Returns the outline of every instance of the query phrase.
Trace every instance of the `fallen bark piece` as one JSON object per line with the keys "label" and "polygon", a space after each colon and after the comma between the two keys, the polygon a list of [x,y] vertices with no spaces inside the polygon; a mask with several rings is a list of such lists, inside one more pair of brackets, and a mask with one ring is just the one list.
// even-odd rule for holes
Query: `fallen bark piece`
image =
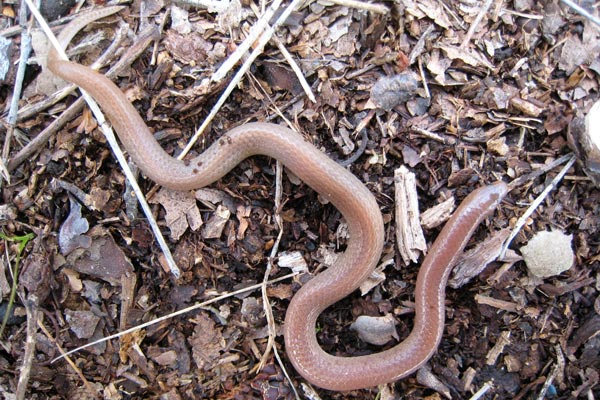
{"label": "fallen bark piece", "polygon": [[574,119],[569,126],[568,137],[570,146],[575,152],[582,165],[584,171],[596,186],[600,188],[600,101],[597,101],[591,108],[587,114],[584,121],[579,117]]}
{"label": "fallen bark piece", "polygon": [[416,189],[416,179],[414,173],[411,173],[406,167],[402,166],[394,172],[395,196],[396,238],[399,251],[404,262],[407,266],[411,262],[417,262],[420,254],[426,251],[426,244],[419,220],[419,216],[418,199]]}

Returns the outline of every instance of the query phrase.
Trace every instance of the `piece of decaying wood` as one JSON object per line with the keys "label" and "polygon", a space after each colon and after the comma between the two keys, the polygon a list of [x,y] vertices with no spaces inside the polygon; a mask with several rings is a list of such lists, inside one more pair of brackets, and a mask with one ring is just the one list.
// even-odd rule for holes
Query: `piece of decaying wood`
{"label": "piece of decaying wood", "polygon": [[569,126],[568,133],[569,144],[573,149],[578,158],[585,173],[597,187],[600,187],[600,101],[597,101],[590,109],[584,118],[576,117]]}
{"label": "piece of decaying wood", "polygon": [[443,223],[449,219],[455,207],[455,197],[450,197],[442,202],[428,209],[421,214],[420,219],[421,226],[426,229],[431,229],[441,225]]}
{"label": "piece of decaying wood", "polygon": [[419,220],[419,216],[418,199],[416,189],[416,179],[414,173],[411,173],[404,165],[394,171],[395,197],[396,239],[399,252],[406,266],[411,262],[417,262],[420,253],[426,253],[426,243]]}
{"label": "piece of decaying wood", "polygon": [[[34,138],[8,162],[8,170],[12,171],[22,163],[27,160],[41,148],[46,145],[49,138],[57,132],[80,112],[85,102],[83,98],[79,98],[65,111],[47,127]],[[109,78],[113,78],[130,65],[146,48],[157,36],[158,32],[153,29],[148,29],[141,33],[121,58],[105,75]]]}
{"label": "piece of decaying wood", "polygon": [[503,331],[500,336],[496,342],[495,346],[488,352],[486,359],[486,365],[495,365],[499,356],[503,353],[505,346],[510,345],[510,331]]}
{"label": "piece of decaying wood", "polygon": [[491,234],[473,248],[467,251],[462,254],[453,270],[453,275],[447,284],[451,287],[456,289],[466,284],[474,277],[480,274],[486,268],[488,264],[496,260],[502,249],[502,245],[510,233],[510,229],[504,229]]}
{"label": "piece of decaying wood", "polygon": [[119,325],[120,329],[122,330],[126,329],[129,313],[132,307],[135,296],[135,291],[137,279],[135,274],[123,274],[121,277],[121,286],[122,290],[120,298],[121,300],[121,309]]}

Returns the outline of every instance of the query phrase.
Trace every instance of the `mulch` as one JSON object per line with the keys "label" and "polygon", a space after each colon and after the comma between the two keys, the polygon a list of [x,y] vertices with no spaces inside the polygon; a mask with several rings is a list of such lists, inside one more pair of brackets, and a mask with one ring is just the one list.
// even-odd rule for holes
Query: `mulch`
{"label": "mulch", "polygon": [[[382,387],[338,393],[310,387],[288,362],[279,329],[289,300],[307,278],[325,267],[345,245],[344,222],[338,211],[296,178],[284,173],[280,208],[275,203],[276,160],[252,156],[209,188],[189,193],[166,191],[140,175],[139,180],[182,274],[175,280],[92,114],[83,106],[43,140],[32,141],[77,100],[79,93],[52,102],[58,83],[38,65],[45,51],[34,34],[32,60],[23,79],[24,92],[11,136],[8,117],[22,41],[17,5],[5,1],[0,18],[0,34],[11,44],[10,65],[0,88],[4,145],[7,180],[2,185],[1,217],[3,266],[0,276],[0,317],[4,316],[14,277],[8,269],[20,266],[14,309],[0,340],[0,393],[14,399],[25,362],[30,370],[25,399],[97,398],[114,399],[289,399],[297,389],[303,398],[364,399],[470,398],[481,389],[486,399],[597,398],[600,394],[600,196],[595,160],[582,156],[577,140],[587,114],[600,95],[600,27],[558,1],[463,1],[407,0],[400,2],[381,1],[371,9],[316,0],[293,12],[268,44],[214,118],[193,152],[199,153],[228,129],[248,121],[288,122],[331,158],[343,161],[377,198],[387,228],[381,281],[364,295],[357,292],[324,311],[316,328],[321,346],[331,354],[351,356],[381,351],[382,347],[362,342],[350,326],[359,315],[392,315],[400,341],[411,331],[414,286],[419,263],[405,263],[396,250],[394,173],[402,164],[415,174],[421,212],[455,197],[456,204],[477,187],[496,181],[517,182],[495,213],[475,232],[470,248],[504,227],[508,233],[536,198],[548,187],[574,153],[578,157],[516,234],[505,259],[493,262],[469,283],[447,291],[445,331],[441,346],[422,372]],[[261,12],[261,2],[232,1],[229,7],[201,7],[155,0],[130,4],[120,13],[93,24],[73,42],[83,44],[70,57],[88,66],[113,45],[103,71],[125,56],[131,64],[114,78],[169,154],[179,154],[235,74],[237,65],[218,83],[210,77],[250,32]],[[51,360],[66,351],[217,296],[262,282],[274,245],[279,248],[269,279],[288,275],[292,265],[309,271],[267,286],[276,328],[275,346],[283,364],[268,350],[269,326],[260,290],[244,292],[71,354],[72,363]],[[567,271],[543,278],[531,275],[519,252],[538,232],[555,230],[572,235],[573,264]],[[281,51],[290,52],[315,96],[312,103]],[[424,229],[427,244],[433,242],[443,223]],[[590,1],[579,2],[593,14],[600,10]],[[26,340],[35,342],[28,356]]]}

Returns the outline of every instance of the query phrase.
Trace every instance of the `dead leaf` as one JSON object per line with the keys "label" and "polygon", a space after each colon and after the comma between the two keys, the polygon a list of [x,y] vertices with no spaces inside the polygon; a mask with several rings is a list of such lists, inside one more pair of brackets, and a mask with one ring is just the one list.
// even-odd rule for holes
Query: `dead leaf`
{"label": "dead leaf", "polygon": [[204,372],[213,368],[215,362],[220,356],[223,349],[222,342],[224,342],[221,330],[217,328],[211,318],[204,313],[199,313],[192,322],[195,324],[193,335],[189,337],[188,341],[192,348],[192,357],[198,368]]}
{"label": "dead leaf", "polygon": [[300,273],[308,272],[308,266],[301,252],[297,251],[292,252],[283,252],[279,254],[278,261],[278,266],[285,268],[290,268],[293,272]]}
{"label": "dead leaf", "polygon": [[150,202],[155,204],[159,203],[164,207],[166,212],[165,221],[171,232],[170,235],[173,240],[178,240],[184,234],[188,227],[194,231],[200,228],[203,224],[201,216],[194,197],[190,192],[184,191],[176,191],[165,188],[161,188],[157,194]]}
{"label": "dead leaf", "polygon": [[82,217],[81,210],[81,205],[70,196],[69,195],[70,205],[70,212],[60,229],[58,239],[61,253],[66,256],[68,255],[77,248],[88,248],[91,244],[91,237],[82,234],[88,231],[89,227],[88,221]]}
{"label": "dead leaf", "polygon": [[571,75],[575,69],[581,65],[592,61],[592,59],[596,58],[598,53],[598,39],[597,37],[591,41],[583,41],[576,35],[570,35],[562,46],[560,58],[558,65],[560,69],[564,70],[567,75]]}
{"label": "dead leaf", "polygon": [[202,233],[202,237],[206,239],[213,239],[221,237],[225,225],[229,220],[231,213],[227,208],[222,205],[219,205],[213,214],[206,223],[203,228]]}
{"label": "dead leaf", "polygon": [[27,295],[30,296],[35,294],[40,304],[44,302],[50,293],[51,287],[53,280],[53,276],[51,267],[53,258],[53,252],[51,247],[42,236],[37,236],[34,241],[34,247],[32,252],[27,256],[23,262],[23,266],[20,274],[19,283],[23,287],[27,289]]}
{"label": "dead leaf", "polygon": [[164,46],[171,54],[173,58],[181,62],[181,63],[194,65],[200,60],[206,60],[213,47],[211,43],[206,40],[203,36],[196,32],[192,32],[188,34],[183,35],[173,29],[169,29],[166,33],[164,41]]}
{"label": "dead leaf", "polygon": [[80,339],[88,339],[92,337],[100,318],[90,311],[82,311],[66,309],[65,312],[65,318],[69,326],[70,330],[74,332],[76,336]]}
{"label": "dead leaf", "polygon": [[467,49],[452,45],[442,44],[438,47],[443,50],[448,57],[453,60],[460,60],[466,64],[475,67],[484,67],[490,70],[494,69],[493,65],[483,54],[479,53],[472,49],[468,48]]}
{"label": "dead leaf", "polygon": [[79,249],[73,252],[67,257],[67,261],[75,271],[105,280],[115,286],[120,285],[122,275],[134,274],[134,268],[130,261],[125,255],[119,246],[115,243],[113,237],[107,234],[94,234],[91,239],[91,243],[88,249]]}
{"label": "dead leaf", "polygon": [[170,16],[171,22],[170,27],[180,35],[186,35],[190,33],[192,29],[191,24],[189,20],[189,11],[174,4],[172,4],[170,8],[171,8],[171,12]]}

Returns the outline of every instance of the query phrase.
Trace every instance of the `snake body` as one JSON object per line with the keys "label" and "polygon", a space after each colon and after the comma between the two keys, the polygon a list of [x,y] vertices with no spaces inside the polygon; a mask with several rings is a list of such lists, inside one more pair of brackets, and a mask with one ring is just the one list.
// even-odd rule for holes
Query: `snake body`
{"label": "snake body", "polygon": [[[148,177],[160,185],[179,190],[197,189],[215,182],[246,158],[255,155],[266,155],[279,160],[304,182],[331,202],[343,215],[348,225],[350,239],[345,252],[341,253],[333,265],[310,280],[293,296],[286,313],[284,331],[286,351],[296,370],[310,382],[323,388],[342,391],[363,388],[394,381],[410,374],[424,364],[436,350],[443,333],[445,288],[451,266],[482,219],[495,209],[507,191],[506,184],[499,182],[476,190],[465,199],[448,222],[431,248],[421,267],[417,280],[415,296],[415,321],[413,331],[404,341],[385,351],[365,356],[353,357],[337,357],[324,352],[317,342],[315,328],[318,316],[329,306],[353,292],[373,271],[380,257],[384,242],[384,228],[382,216],[374,196],[356,177],[303,139],[301,135],[282,126],[268,123],[247,123],[230,130],[201,154],[192,160],[180,161],[166,153],[126,97],[114,83],[101,74],[83,65],[60,59],[55,50],[50,50],[46,64],[53,73],[84,88],[103,108],[125,148],[138,166]],[[59,35],[59,42],[64,49],[79,30],[94,21],[119,11],[121,7],[105,7],[83,14],[71,22]]]}

